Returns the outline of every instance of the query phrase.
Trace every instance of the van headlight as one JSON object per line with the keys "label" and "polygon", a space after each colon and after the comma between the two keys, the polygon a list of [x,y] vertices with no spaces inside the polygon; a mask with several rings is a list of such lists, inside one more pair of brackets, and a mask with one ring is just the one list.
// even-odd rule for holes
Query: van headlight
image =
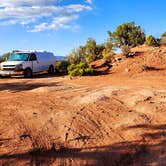
{"label": "van headlight", "polygon": [[21,64],[15,66],[15,71],[22,71],[23,69],[23,65]]}

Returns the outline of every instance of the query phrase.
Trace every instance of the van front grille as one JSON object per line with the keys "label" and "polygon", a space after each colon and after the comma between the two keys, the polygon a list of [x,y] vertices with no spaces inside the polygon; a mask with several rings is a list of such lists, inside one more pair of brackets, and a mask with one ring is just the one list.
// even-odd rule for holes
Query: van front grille
{"label": "van front grille", "polygon": [[10,71],[15,70],[15,65],[4,65],[3,64],[2,69],[6,71]]}
{"label": "van front grille", "polygon": [[3,68],[15,68],[15,65],[3,65]]}
{"label": "van front grille", "polygon": [[4,71],[13,71],[15,69],[13,68],[3,68]]}

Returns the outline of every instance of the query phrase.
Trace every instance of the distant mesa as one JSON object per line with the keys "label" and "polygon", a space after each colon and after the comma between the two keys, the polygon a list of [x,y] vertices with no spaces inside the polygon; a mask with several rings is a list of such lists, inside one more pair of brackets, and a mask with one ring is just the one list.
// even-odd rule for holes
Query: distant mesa
{"label": "distant mesa", "polygon": [[68,59],[64,56],[55,56],[57,61],[67,60]]}

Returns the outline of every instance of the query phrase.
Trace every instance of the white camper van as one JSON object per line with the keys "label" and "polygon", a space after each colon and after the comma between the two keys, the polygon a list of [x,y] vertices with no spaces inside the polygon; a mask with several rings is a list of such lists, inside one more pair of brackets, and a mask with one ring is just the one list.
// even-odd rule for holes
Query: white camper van
{"label": "white camper van", "polygon": [[47,72],[51,74],[54,73],[55,57],[52,53],[44,51],[13,51],[9,57],[6,61],[1,63],[0,66],[0,75],[3,76],[22,75],[23,75],[28,78],[32,77],[34,73],[42,72],[43,71],[49,71]]}

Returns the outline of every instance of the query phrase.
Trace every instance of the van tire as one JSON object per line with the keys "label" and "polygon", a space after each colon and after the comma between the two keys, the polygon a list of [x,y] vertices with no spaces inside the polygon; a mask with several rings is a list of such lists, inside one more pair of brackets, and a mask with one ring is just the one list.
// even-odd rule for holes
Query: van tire
{"label": "van tire", "polygon": [[26,68],[28,69],[25,69],[24,73],[24,77],[27,78],[32,78],[33,74],[31,69],[30,68]]}
{"label": "van tire", "polygon": [[54,66],[52,65],[51,64],[48,70],[49,75],[50,74],[54,74],[55,72]]}

